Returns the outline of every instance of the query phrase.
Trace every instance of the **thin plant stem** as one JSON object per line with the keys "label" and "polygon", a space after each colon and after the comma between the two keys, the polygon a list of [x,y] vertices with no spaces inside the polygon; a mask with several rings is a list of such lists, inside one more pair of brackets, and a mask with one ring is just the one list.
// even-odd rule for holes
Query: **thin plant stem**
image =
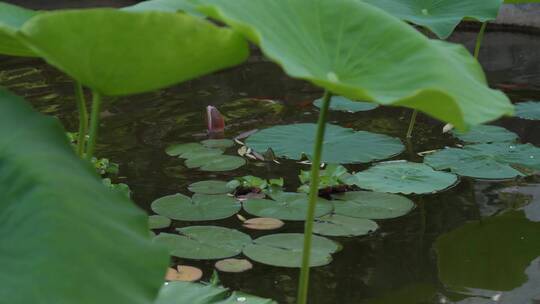
{"label": "thin plant stem", "polygon": [[323,143],[326,125],[326,119],[331,98],[331,94],[329,91],[325,91],[319,116],[315,143],[314,148],[311,169],[311,175],[308,208],[305,225],[302,262],[298,288],[297,304],[306,304],[307,302],[309,283],[310,259],[312,240],[312,235],[316,204],[317,203],[319,182],[319,176]]}
{"label": "thin plant stem", "polygon": [[407,132],[406,136],[407,138],[411,138],[415,123],[418,112],[417,110],[414,110],[412,114],[411,118]]}
{"label": "thin plant stem", "polygon": [[90,122],[90,130],[88,144],[86,152],[86,159],[91,160],[93,156],[97,139],[99,126],[99,118],[101,102],[101,96],[97,91],[92,91],[93,96],[92,101],[92,108]]}
{"label": "thin plant stem", "polygon": [[75,97],[78,110],[79,114],[79,126],[78,135],[77,152],[80,157],[84,157],[85,149],[85,141],[88,129],[88,114],[85,97],[84,98],[83,89],[81,83],[75,81],[74,85]]}
{"label": "thin plant stem", "polygon": [[488,22],[483,22],[482,25],[477,37],[474,53],[474,58],[478,60],[480,51],[484,36],[487,26]]}

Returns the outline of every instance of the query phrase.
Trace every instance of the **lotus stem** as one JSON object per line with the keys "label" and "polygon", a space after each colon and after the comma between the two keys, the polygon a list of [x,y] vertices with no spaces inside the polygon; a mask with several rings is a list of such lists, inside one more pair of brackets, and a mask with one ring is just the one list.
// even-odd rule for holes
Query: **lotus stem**
{"label": "lotus stem", "polygon": [[483,22],[480,30],[477,37],[476,44],[474,52],[474,58],[478,60],[481,47],[484,36],[487,26],[488,22],[486,21],[487,22]]}
{"label": "lotus stem", "polygon": [[101,96],[97,91],[92,91],[93,96],[92,103],[92,108],[90,122],[90,130],[88,144],[86,154],[86,159],[91,160],[93,156],[97,139],[99,126],[99,118],[101,102]]}
{"label": "lotus stem", "polygon": [[86,137],[88,129],[88,113],[86,105],[86,101],[83,93],[83,89],[81,83],[75,81],[74,85],[74,89],[76,102],[79,114],[79,124],[77,148],[77,152],[80,157],[84,157],[85,149],[85,145]]}
{"label": "lotus stem", "polygon": [[307,302],[309,283],[310,259],[312,240],[312,234],[315,214],[315,210],[318,197],[319,177],[321,159],[326,123],[326,119],[332,94],[328,91],[325,91],[322,104],[319,115],[311,168],[311,176],[307,215],[306,218],[304,236],[303,251],[301,269],[298,289],[297,304],[306,304]]}
{"label": "lotus stem", "polygon": [[416,119],[418,112],[417,110],[414,110],[412,114],[411,118],[407,132],[406,137],[408,138],[412,138],[412,134],[416,120]]}

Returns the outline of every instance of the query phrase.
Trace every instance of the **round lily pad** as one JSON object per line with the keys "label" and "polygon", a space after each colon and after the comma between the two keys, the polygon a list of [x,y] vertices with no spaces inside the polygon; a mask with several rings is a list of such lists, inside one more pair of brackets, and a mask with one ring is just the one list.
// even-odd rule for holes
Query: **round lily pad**
{"label": "round lily pad", "polygon": [[538,101],[526,101],[528,102],[523,102],[515,104],[515,116],[516,116],[523,119],[532,120],[540,120],[540,102]]}
{"label": "round lily pad", "polygon": [[171,156],[180,156],[185,153],[195,151],[205,150],[206,148],[200,144],[198,143],[184,143],[182,144],[175,144],[170,146],[166,148],[166,153]]}
{"label": "round lily pad", "polygon": [[209,139],[201,142],[202,145],[208,148],[215,148],[224,150],[230,147],[234,146],[234,142],[232,140],[228,139]]}
{"label": "round lily pad", "polygon": [[164,216],[158,215],[153,215],[149,216],[149,229],[161,229],[169,227],[171,223],[171,219],[168,218]]}
{"label": "round lily pad", "polygon": [[[342,96],[332,96],[330,106],[331,110],[348,112],[353,113],[364,111],[369,111],[374,109],[378,107],[378,105],[374,103],[367,102],[355,101],[349,99]],[[320,108],[322,104],[322,98],[321,98],[314,101],[314,106]]]}
{"label": "round lily pad", "polygon": [[[304,235],[297,233],[283,233],[264,236],[254,240],[252,244],[247,245],[243,250],[244,255],[255,261],[269,265],[283,267],[301,267],[302,253]],[[310,267],[328,265],[332,260],[332,254],[338,251],[340,247],[337,243],[326,238],[313,235],[310,264]]]}
{"label": "round lily pad", "polygon": [[189,226],[191,227],[178,228],[179,234],[162,233],[154,238],[154,242],[165,246],[171,255],[182,258],[199,260],[220,259],[231,257],[240,254],[244,246],[251,243],[251,239],[248,235],[236,230],[217,226]]}
{"label": "round lily pad", "polygon": [[183,153],[178,157],[188,160],[194,161],[197,159],[202,158],[206,159],[210,158],[217,157],[223,154],[223,151],[219,149],[214,149],[203,147],[203,149],[201,149],[189,151]]}
{"label": "round lily pad", "polygon": [[[327,123],[322,159],[323,162],[344,164],[349,163],[364,163],[387,158],[394,156],[402,152],[404,147],[399,139],[394,138],[384,135],[363,131],[356,131]],[[312,152],[317,127],[315,124],[304,123],[288,125],[276,126],[258,132],[250,136],[246,141],[246,145],[259,153],[263,153],[271,148],[276,156],[299,160],[306,156],[310,157]]]}
{"label": "round lily pad", "polygon": [[233,273],[237,273],[244,272],[253,268],[253,267],[252,263],[248,260],[244,259],[239,259],[229,258],[231,259],[227,259],[221,260],[215,263],[215,266],[219,271]]}
{"label": "round lily pad", "polygon": [[237,156],[225,155],[211,155],[207,156],[203,156],[192,158],[187,159],[185,163],[188,168],[198,168],[203,171],[227,171],[234,170],[246,164],[245,159]]}
{"label": "round lily pad", "polygon": [[452,172],[459,175],[482,179],[511,179],[520,176],[525,176],[540,168],[540,148],[527,144],[497,143],[499,144],[487,144],[467,145],[463,149],[457,148],[448,148],[434,153],[425,157],[424,162],[429,165],[439,170],[448,169]]}
{"label": "round lily pad", "polygon": [[314,233],[327,236],[346,236],[350,237],[355,236],[360,236],[368,234],[378,229],[377,223],[371,220],[362,218],[357,218],[334,214],[332,215],[328,215],[315,219],[313,230]]}
{"label": "round lily pad", "polygon": [[466,143],[485,143],[508,142],[512,142],[518,140],[518,135],[502,127],[489,125],[479,125],[473,127],[468,131],[464,133],[456,131],[453,132],[454,135],[462,141]]}
{"label": "round lily pad", "polygon": [[210,180],[202,181],[193,183],[188,186],[189,191],[200,194],[224,194],[229,193],[232,191],[227,185],[228,183],[224,181]]}
{"label": "round lily pad", "polygon": [[[244,210],[253,215],[261,217],[269,217],[283,220],[300,221],[305,220],[308,207],[308,195],[303,193],[298,193],[283,192],[271,195],[273,200],[265,199],[249,199],[244,202],[243,205]],[[332,205],[329,201],[319,198],[316,207],[315,214],[317,217],[325,215],[332,211]]]}
{"label": "round lily pad", "polygon": [[339,195],[334,195],[335,200],[333,200],[334,206],[334,213],[337,215],[342,215],[350,217],[369,219],[388,219],[402,216],[410,212],[415,206],[411,200],[403,196],[395,194],[365,191],[355,191],[351,192],[347,192]]}
{"label": "round lily pad", "polygon": [[457,177],[453,174],[433,170],[431,167],[421,163],[403,162],[389,162],[378,164],[364,171],[356,173],[353,177],[349,178],[347,182],[358,186],[362,188],[378,192],[400,193],[409,194],[413,193],[417,194],[434,193],[448,188],[457,182]]}
{"label": "round lily pad", "polygon": [[231,216],[237,213],[241,208],[241,204],[233,198],[226,195],[214,195],[196,194],[191,198],[182,194],[175,194],[163,197],[156,200],[151,204],[151,209],[158,214],[175,220],[190,221],[203,221],[223,219]]}
{"label": "round lily pad", "polygon": [[192,282],[200,280],[202,278],[203,274],[202,270],[198,268],[192,266],[182,265],[177,265],[177,269],[169,268],[166,275],[166,281],[177,281]]}
{"label": "round lily pad", "polygon": [[253,218],[244,221],[243,224],[244,227],[249,229],[256,230],[271,230],[278,229],[284,226],[284,222],[278,219],[272,218]]}

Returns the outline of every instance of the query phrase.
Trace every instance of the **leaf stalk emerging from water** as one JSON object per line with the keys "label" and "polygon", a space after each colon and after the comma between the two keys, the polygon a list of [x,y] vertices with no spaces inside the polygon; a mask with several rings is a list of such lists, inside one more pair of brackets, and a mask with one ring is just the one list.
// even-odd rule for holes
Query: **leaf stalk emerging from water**
{"label": "leaf stalk emerging from water", "polygon": [[77,152],[80,157],[84,157],[85,147],[85,141],[88,129],[88,113],[86,105],[86,101],[83,93],[83,89],[81,83],[75,81],[74,85],[74,89],[76,102],[79,114],[79,125],[77,145]]}
{"label": "leaf stalk emerging from water", "polygon": [[86,159],[91,160],[93,156],[97,139],[99,126],[99,119],[100,109],[102,98],[100,94],[96,91],[92,91],[93,96],[92,103],[92,108],[90,122],[90,130],[88,144],[86,154]]}

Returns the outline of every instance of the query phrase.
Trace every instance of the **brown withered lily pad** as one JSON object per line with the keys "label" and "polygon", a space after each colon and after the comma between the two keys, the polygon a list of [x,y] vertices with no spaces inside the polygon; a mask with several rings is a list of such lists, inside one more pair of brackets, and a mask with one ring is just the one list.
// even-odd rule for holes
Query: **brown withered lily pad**
{"label": "brown withered lily pad", "polygon": [[217,269],[223,272],[238,273],[247,271],[253,268],[253,266],[251,262],[245,259],[238,259],[230,258],[232,259],[227,259],[221,260],[215,263],[216,270]]}
{"label": "brown withered lily pad", "polygon": [[200,280],[203,275],[203,271],[198,268],[192,266],[182,265],[178,265],[176,269],[172,268],[168,268],[166,276],[166,281],[179,281],[192,282]]}
{"label": "brown withered lily pad", "polygon": [[253,218],[248,220],[244,221],[243,226],[246,228],[256,230],[272,230],[280,228],[284,226],[284,222],[278,219],[272,218]]}

